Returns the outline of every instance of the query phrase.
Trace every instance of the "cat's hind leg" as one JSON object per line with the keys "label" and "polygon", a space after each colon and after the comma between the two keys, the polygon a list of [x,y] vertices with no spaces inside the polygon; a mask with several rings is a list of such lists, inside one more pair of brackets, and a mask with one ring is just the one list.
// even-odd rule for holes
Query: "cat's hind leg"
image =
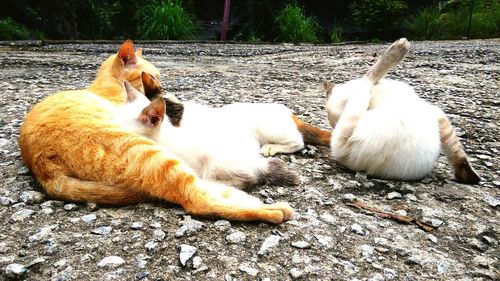
{"label": "cat's hind leg", "polygon": [[458,182],[469,184],[477,184],[480,180],[480,176],[474,171],[462,146],[457,136],[453,127],[444,113],[440,108],[433,106],[437,114],[438,118],[440,133],[440,139],[442,148],[449,161],[453,166],[455,177]]}
{"label": "cat's hind leg", "polygon": [[289,170],[285,162],[280,159],[276,158],[268,158],[267,161],[265,171],[261,173],[260,178],[261,182],[273,185],[290,186],[299,185],[299,179],[296,174]]}

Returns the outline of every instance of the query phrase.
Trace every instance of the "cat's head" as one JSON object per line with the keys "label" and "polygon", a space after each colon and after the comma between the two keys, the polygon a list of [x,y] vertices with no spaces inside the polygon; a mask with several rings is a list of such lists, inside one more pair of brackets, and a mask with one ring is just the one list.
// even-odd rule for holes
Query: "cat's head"
{"label": "cat's head", "polygon": [[158,97],[163,97],[165,103],[166,109],[165,113],[169,120],[172,125],[179,128],[183,115],[184,111],[184,107],[183,103],[172,94],[163,95],[163,91],[158,79],[147,73],[143,72],[142,75],[142,81],[146,97],[150,100],[153,100]]}
{"label": "cat's head", "polygon": [[142,81],[143,73],[147,73],[159,81],[160,76],[160,72],[153,64],[142,58],[142,49],[140,48],[135,51],[133,42],[130,40],[126,40],[120,47],[117,53],[107,58],[100,67],[97,74],[98,77],[117,79],[121,81],[128,81],[136,88],[143,92],[145,92]]}
{"label": "cat's head", "polygon": [[323,81],[323,89],[325,93],[326,101],[326,108],[329,122],[333,128],[335,127],[341,115],[344,110],[347,100],[347,96],[340,90],[338,84],[337,87],[334,83],[327,81]]}
{"label": "cat's head", "polygon": [[160,96],[155,97],[152,101],[148,100],[145,95],[135,88],[129,82],[125,81],[124,86],[126,90],[127,98],[127,102],[119,107],[119,111],[117,117],[121,125],[139,134],[154,140],[158,137],[165,114],[165,103],[162,97]]}

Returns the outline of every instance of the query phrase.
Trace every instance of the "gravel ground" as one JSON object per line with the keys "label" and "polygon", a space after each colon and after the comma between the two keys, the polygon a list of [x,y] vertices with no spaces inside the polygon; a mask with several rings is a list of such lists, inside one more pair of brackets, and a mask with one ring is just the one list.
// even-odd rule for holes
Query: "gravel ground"
{"label": "gravel ground", "polygon": [[[55,280],[411,280],[498,280],[500,269],[500,168],[499,163],[500,39],[483,41],[414,42],[409,56],[388,76],[409,82],[427,100],[442,107],[454,124],[474,166],[483,179],[479,185],[469,186],[453,182],[451,168],[442,155],[430,176],[418,182],[402,182],[373,179],[349,171],[330,159],[328,148],[308,146],[296,154],[279,156],[302,178],[297,187],[261,186],[248,191],[266,202],[288,201],[297,211],[289,222],[276,226],[259,223],[241,223],[190,217],[180,208],[167,203],[147,204],[118,208],[56,201],[46,198],[27,168],[22,163],[17,145],[18,131],[26,111],[42,98],[59,90],[83,88],[90,84],[100,63],[118,48],[118,44],[59,44],[40,46],[0,46],[0,218],[0,279]],[[325,79],[340,82],[360,77],[389,44],[321,46],[157,43],[137,45],[144,47],[144,56],[160,68],[164,88],[184,100],[192,100],[216,106],[233,102],[277,102],[285,104],[306,121],[328,128],[320,84]],[[434,231],[428,232],[413,224],[406,224],[374,215],[370,212],[353,208],[345,203],[355,199],[380,210],[408,215],[433,225]]]}

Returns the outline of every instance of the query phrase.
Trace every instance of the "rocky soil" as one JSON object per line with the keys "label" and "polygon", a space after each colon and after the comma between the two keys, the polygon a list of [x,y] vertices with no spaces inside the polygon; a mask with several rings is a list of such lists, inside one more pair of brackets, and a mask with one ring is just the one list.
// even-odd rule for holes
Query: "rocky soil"
{"label": "rocky soil", "polygon": [[[308,146],[296,154],[279,156],[302,178],[297,187],[261,186],[248,191],[266,202],[288,201],[297,211],[290,221],[278,226],[261,223],[242,223],[191,217],[178,207],[167,203],[150,203],[120,208],[56,201],[48,199],[20,159],[17,139],[24,114],[40,99],[58,90],[83,88],[91,82],[100,63],[118,48],[119,44],[57,44],[41,46],[0,46],[0,268],[0,279],[53,280],[411,280],[499,280],[500,264],[500,159],[499,125],[500,115],[500,39],[483,41],[415,42],[409,55],[389,76],[409,83],[427,100],[442,107],[454,124],[475,168],[483,179],[479,185],[469,186],[454,182],[451,168],[442,155],[432,173],[419,182],[401,182],[375,179],[349,171],[330,159],[329,148]],[[360,77],[389,44],[341,45],[336,46],[286,45],[190,44],[172,43],[168,44],[137,44],[144,48],[144,55],[162,71],[164,88],[184,100],[192,100],[216,106],[233,102],[277,102],[285,104],[306,121],[328,128],[320,84],[325,79],[340,82]],[[356,198],[367,205],[388,212],[408,215],[431,225],[435,228],[430,233],[413,223],[405,224],[348,206]]]}

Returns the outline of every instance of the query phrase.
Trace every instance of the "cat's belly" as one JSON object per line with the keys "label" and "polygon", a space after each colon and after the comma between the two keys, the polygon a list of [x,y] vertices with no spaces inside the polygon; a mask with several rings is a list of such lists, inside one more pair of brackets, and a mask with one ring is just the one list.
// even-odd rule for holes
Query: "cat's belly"
{"label": "cat's belly", "polygon": [[402,114],[399,119],[391,114],[372,114],[367,112],[359,122],[345,146],[332,141],[332,153],[335,158],[350,169],[357,171],[363,171],[370,175],[385,178],[412,180],[422,178],[432,170],[440,151],[439,127],[436,119],[432,116],[414,115],[410,114],[406,115]]}

